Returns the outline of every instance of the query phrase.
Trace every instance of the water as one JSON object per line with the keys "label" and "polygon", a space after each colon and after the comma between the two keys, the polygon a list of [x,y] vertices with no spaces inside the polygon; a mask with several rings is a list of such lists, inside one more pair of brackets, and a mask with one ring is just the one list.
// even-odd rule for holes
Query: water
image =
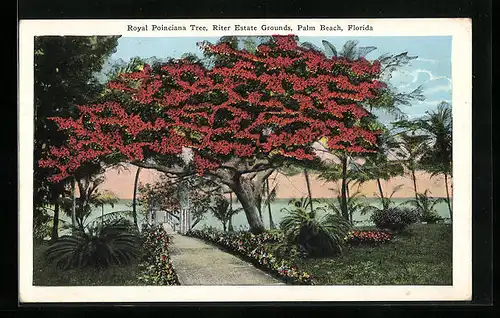
{"label": "water", "polygon": [[[104,206],[104,211],[101,210],[101,207],[95,208],[87,220],[88,222],[100,217],[102,213],[106,214],[118,211],[129,211],[127,214],[129,220],[132,221],[132,216],[131,212],[132,200],[126,200],[122,199],[112,207],[108,205]],[[288,212],[281,210],[284,208],[290,208],[289,199],[278,199],[270,204],[274,223],[277,225]],[[198,223],[195,228],[201,228],[204,226],[210,226],[222,229],[222,224],[208,212],[202,221]],[[246,219],[245,213],[242,211],[233,216],[232,222],[235,229],[244,228],[248,228],[248,223]],[[372,225],[369,214],[362,215],[358,212],[353,215],[354,224],[361,225]],[[435,205],[437,214],[446,219],[449,218],[449,214],[448,207],[444,201]],[[365,198],[359,200],[371,205],[380,206],[380,201],[375,198]],[[138,221],[139,227],[144,222],[145,218],[142,207],[138,206]],[[264,225],[269,228],[269,220],[267,206],[262,209]],[[398,205],[403,203],[409,199],[403,198],[394,198],[393,201]],[[70,217],[61,213],[61,219],[71,224]],[[157,213],[157,221],[162,222],[163,218],[162,213]],[[233,208],[242,207],[236,199],[233,203]],[[315,206],[325,206],[325,202],[315,203]]]}

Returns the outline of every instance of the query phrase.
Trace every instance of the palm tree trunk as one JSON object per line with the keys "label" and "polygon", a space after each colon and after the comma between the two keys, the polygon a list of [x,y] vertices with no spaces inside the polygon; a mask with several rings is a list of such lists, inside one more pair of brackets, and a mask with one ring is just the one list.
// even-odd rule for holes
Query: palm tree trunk
{"label": "palm tree trunk", "polygon": [[74,176],[71,183],[71,192],[72,200],[71,215],[72,225],[74,229],[77,225],[76,214],[76,196],[75,191],[76,183],[76,179]]}
{"label": "palm tree trunk", "polygon": [[384,195],[381,183],[380,178],[377,178],[377,183],[381,199],[382,199],[383,202],[384,199]]}
{"label": "palm tree trunk", "polygon": [[[232,214],[229,219],[228,226],[228,230],[231,232],[235,231],[234,230],[232,222]],[[233,210],[233,199],[232,192],[230,192],[230,208],[232,212]]]}
{"label": "palm tree trunk", "polygon": [[269,217],[269,221],[270,229],[275,229],[276,227],[273,220],[272,215],[270,199],[270,194],[269,181],[270,180],[266,179],[266,183],[267,201],[268,211]]}
{"label": "palm tree trunk", "polygon": [[345,154],[341,159],[342,169],[341,200],[341,211],[344,218],[348,221],[349,221],[349,216],[347,202],[347,157]]}
{"label": "palm tree trunk", "polygon": [[137,191],[139,176],[141,169],[139,166],[136,172],[134,183],[133,200],[133,208],[132,212],[134,225],[138,228],[137,215],[137,207],[136,209],[137,201]]}
{"label": "palm tree trunk", "polygon": [[452,209],[451,204],[450,195],[448,187],[448,176],[445,172],[444,176],[445,178],[445,184],[447,200],[446,201],[449,209],[450,215],[450,221],[454,220],[453,219]]}
{"label": "palm tree trunk", "polygon": [[312,196],[310,184],[309,175],[307,169],[304,169],[304,174],[306,182],[307,187],[308,195],[310,206],[311,213],[313,213],[314,209],[313,207]]}
{"label": "palm tree trunk", "polygon": [[51,239],[54,240],[58,239],[58,235],[59,217],[60,204],[59,201],[59,194],[58,194],[55,201],[54,206],[53,226],[52,227]]}
{"label": "palm tree trunk", "polygon": [[411,171],[412,175],[413,184],[414,188],[415,198],[418,202],[418,193],[416,179],[415,170],[412,169]]}

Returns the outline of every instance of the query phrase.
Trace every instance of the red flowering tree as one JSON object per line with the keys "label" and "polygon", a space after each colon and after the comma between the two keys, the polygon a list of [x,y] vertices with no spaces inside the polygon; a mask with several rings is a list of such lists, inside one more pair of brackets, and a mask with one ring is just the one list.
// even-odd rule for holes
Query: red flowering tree
{"label": "red flowering tree", "polygon": [[101,104],[79,106],[80,115],[76,118],[52,118],[68,135],[67,145],[51,148],[49,156],[39,162],[41,166],[57,168],[58,173],[50,177],[54,182],[64,179],[82,164],[110,157],[142,167],[156,169],[172,176],[186,176],[197,173],[226,185],[235,193],[242,205],[252,232],[257,233],[264,231],[264,225],[258,214],[253,195],[275,168],[286,162],[298,163],[319,160],[313,144],[322,138],[326,138],[328,147],[358,153],[369,151],[375,146],[378,132],[369,128],[372,116],[361,106],[378,96],[380,89],[386,85],[379,81],[380,63],[363,59],[327,58],[323,53],[299,47],[294,36],[274,36],[272,41],[259,46],[255,53],[234,49],[224,43],[214,45],[205,42],[200,46],[206,53],[217,57],[215,66],[207,67],[192,60],[175,60],[153,67],[147,65],[140,71],[120,75],[118,79],[107,83],[110,92]]}

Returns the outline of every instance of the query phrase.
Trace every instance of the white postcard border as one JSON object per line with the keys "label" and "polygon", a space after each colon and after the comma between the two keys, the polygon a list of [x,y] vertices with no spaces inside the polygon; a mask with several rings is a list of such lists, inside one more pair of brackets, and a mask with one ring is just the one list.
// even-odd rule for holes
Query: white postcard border
{"label": "white postcard border", "polygon": [[[472,40],[471,19],[305,19],[197,20],[21,20],[19,31],[19,82],[18,111],[19,133],[18,147],[19,155],[19,302],[34,302],[148,302],[277,301],[409,301],[470,300],[472,295],[472,79]],[[34,37],[44,35],[121,35],[125,37],[156,37],[217,36],[228,35],[228,31],[215,31],[210,27],[216,23],[224,26],[245,25],[256,25],[257,31],[231,31],[231,35],[256,35],[293,34],[303,36],[452,36],[452,91],[453,121],[453,201],[454,210],[453,235],[453,286],[166,286],[144,287],[47,287],[33,286],[33,243],[32,239],[33,197],[32,163],[33,159],[33,91]],[[128,25],[142,26],[155,24],[168,26],[179,25],[189,25],[205,26],[208,31],[151,31],[128,31]],[[373,30],[343,31],[297,31],[297,24],[341,26],[346,29],[348,25],[371,26]],[[293,31],[263,31],[258,27],[263,24],[275,26],[288,24]]]}

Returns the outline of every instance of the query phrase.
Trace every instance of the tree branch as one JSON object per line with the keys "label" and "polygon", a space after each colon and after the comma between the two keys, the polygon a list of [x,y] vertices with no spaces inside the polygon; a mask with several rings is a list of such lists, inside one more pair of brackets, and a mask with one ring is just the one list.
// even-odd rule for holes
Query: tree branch
{"label": "tree branch", "polygon": [[167,176],[172,177],[184,177],[192,175],[194,173],[185,171],[185,169],[178,167],[167,167],[163,165],[142,162],[138,161],[135,161],[130,163],[134,165],[142,168],[153,169],[165,173]]}

